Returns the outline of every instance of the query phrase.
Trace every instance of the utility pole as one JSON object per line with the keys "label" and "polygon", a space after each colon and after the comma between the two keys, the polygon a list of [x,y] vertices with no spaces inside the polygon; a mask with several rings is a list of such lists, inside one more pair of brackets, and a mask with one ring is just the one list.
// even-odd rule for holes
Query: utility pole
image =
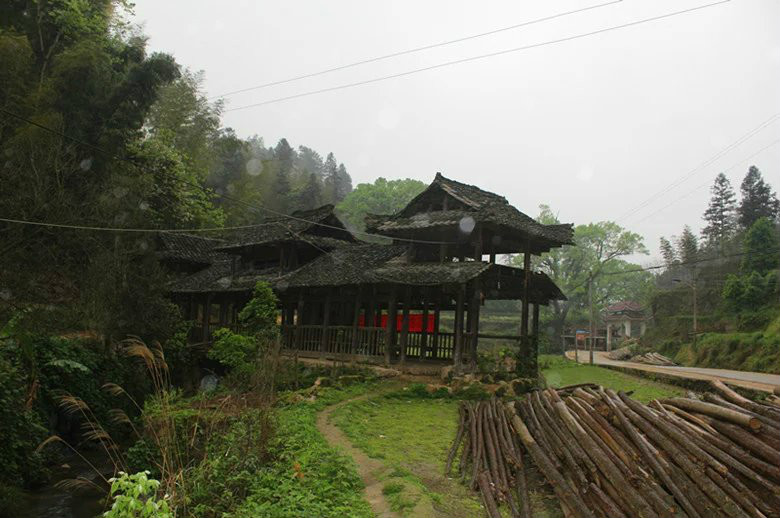
{"label": "utility pole", "polygon": [[589,362],[592,366],[594,363],[594,343],[596,336],[594,311],[592,291],[593,278],[592,271],[589,276],[588,283],[588,292],[590,311],[590,334],[589,357]]}
{"label": "utility pole", "polygon": [[696,347],[698,326],[697,325],[697,304],[696,269],[694,264],[693,271],[693,280],[692,284],[693,302],[693,340],[694,348]]}

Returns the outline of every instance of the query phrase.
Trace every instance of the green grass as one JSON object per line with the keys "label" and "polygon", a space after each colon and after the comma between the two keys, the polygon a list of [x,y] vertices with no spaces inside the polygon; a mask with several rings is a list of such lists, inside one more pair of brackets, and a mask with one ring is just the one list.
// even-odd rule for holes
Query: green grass
{"label": "green grass", "polygon": [[632,397],[643,402],[648,402],[654,399],[675,396],[684,395],[684,390],[674,386],[600,367],[588,365],[577,364],[560,356],[550,355],[540,355],[540,368],[549,386],[557,387],[592,382],[617,391],[633,391]]}
{"label": "green grass", "polygon": [[456,480],[450,480],[443,476],[447,453],[456,432],[458,416],[458,402],[451,399],[423,399],[402,393],[358,401],[344,406],[333,412],[334,423],[343,430],[353,444],[371,457],[381,459],[391,469],[386,475],[384,491],[392,508],[403,516],[415,517],[426,516],[435,508],[437,513],[429,517],[444,516],[451,518],[480,516],[482,512],[479,499]]}
{"label": "green grass", "polygon": [[254,474],[254,480],[245,501],[234,513],[230,513],[226,518],[300,518],[305,517],[338,518],[372,518],[373,513],[369,505],[363,498],[363,485],[352,459],[330,446],[316,428],[316,413],[327,406],[361,394],[368,389],[368,385],[354,385],[343,389],[333,388],[326,389],[314,403],[306,401],[289,405],[279,410],[277,437],[271,446],[272,462]]}

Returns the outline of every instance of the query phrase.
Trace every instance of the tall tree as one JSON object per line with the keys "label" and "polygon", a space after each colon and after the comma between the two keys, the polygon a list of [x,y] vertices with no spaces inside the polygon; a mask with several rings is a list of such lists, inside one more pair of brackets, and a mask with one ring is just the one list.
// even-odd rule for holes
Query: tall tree
{"label": "tall tree", "polygon": [[672,244],[669,240],[664,237],[660,237],[660,247],[664,262],[667,268],[670,268],[675,265],[678,261],[676,252]]}
{"label": "tall tree", "polygon": [[276,171],[276,176],[274,186],[274,191],[276,195],[275,205],[277,210],[283,213],[287,213],[289,211],[291,199],[291,178],[293,170],[294,161],[296,156],[295,150],[291,147],[286,139],[282,138],[274,149],[274,164]]}
{"label": "tall tree", "polygon": [[696,236],[688,225],[686,225],[677,241],[677,255],[682,263],[692,263],[697,260],[699,251],[698,242]]}
{"label": "tall tree", "polygon": [[298,192],[296,205],[296,209],[301,210],[311,209],[320,206],[322,201],[321,184],[317,175],[312,172],[307,175],[307,179],[302,189]]}
{"label": "tall tree", "polygon": [[746,273],[755,271],[762,275],[767,274],[770,270],[777,269],[780,264],[780,239],[778,239],[778,232],[776,228],[768,218],[760,218],[751,227],[746,234],[744,239],[743,252],[745,254],[742,259],[741,272]]}
{"label": "tall tree", "polygon": [[345,198],[352,190],[352,180],[343,163],[340,163],[336,175],[336,182],[334,186],[334,196],[335,202],[339,202],[345,199]]}
{"label": "tall tree", "polygon": [[765,182],[759,169],[755,165],[750,167],[741,185],[741,189],[742,199],[738,211],[740,225],[747,230],[759,219],[764,217],[775,221],[780,213],[780,202],[770,186]]}
{"label": "tall tree", "polygon": [[[548,275],[566,293],[567,301],[553,301],[544,312],[555,337],[560,337],[571,314],[576,313],[578,321],[587,321],[588,307],[588,283],[592,282],[594,305],[600,306],[625,298],[640,298],[645,289],[628,291],[624,289],[635,284],[626,282],[627,276],[635,276],[640,282],[636,286],[648,286],[649,273],[637,272],[618,275],[617,271],[634,270],[636,266],[626,262],[622,257],[638,253],[646,254],[647,250],[640,235],[622,228],[616,223],[607,221],[575,226],[574,239],[576,246],[568,246],[551,250],[536,261],[535,266]],[[548,205],[542,205],[537,221],[546,224],[560,223]],[[513,258],[515,264],[522,265],[521,255]]]}
{"label": "tall tree", "polygon": [[340,215],[348,225],[355,229],[361,230],[365,229],[364,220],[366,213],[379,214],[392,214],[400,210],[413,198],[423,191],[426,186],[423,182],[411,179],[387,180],[381,176],[373,184],[365,183],[360,184],[341,201],[337,206]]}
{"label": "tall tree", "polygon": [[333,153],[329,152],[326,158],[323,167],[323,177],[325,198],[327,202],[335,204],[342,200],[337,200],[338,165]]}
{"label": "tall tree", "polygon": [[306,171],[309,173],[314,173],[317,177],[321,179],[324,173],[324,163],[321,155],[316,151],[306,146],[301,145],[298,149],[297,160],[298,164],[297,165],[301,171]]}
{"label": "tall tree", "polygon": [[716,178],[711,190],[711,199],[709,205],[702,217],[707,223],[702,232],[706,245],[710,248],[716,250],[722,255],[724,251],[724,244],[734,233],[736,229],[735,213],[736,209],[735,194],[730,182],[724,173],[720,173]]}

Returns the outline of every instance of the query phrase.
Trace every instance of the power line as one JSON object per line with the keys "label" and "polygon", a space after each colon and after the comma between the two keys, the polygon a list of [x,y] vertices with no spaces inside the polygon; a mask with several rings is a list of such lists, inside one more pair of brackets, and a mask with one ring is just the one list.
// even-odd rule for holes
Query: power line
{"label": "power line", "polygon": [[647,198],[640,204],[629,210],[617,219],[623,220],[639,211],[650,204],[657,198],[676,188],[698,172],[710,165],[744,142],[748,140],[767,127],[776,121],[780,119],[780,112],[778,112],[724,148],[719,151],[714,155],[703,162],[686,173],[680,178],[674,181],[661,190]]}
{"label": "power line", "polygon": [[780,249],[770,249],[760,252],[750,251],[752,252],[744,252],[727,255],[684,262],[680,262],[669,265],[664,264],[616,272],[605,272],[601,275],[617,275],[640,272],[659,269],[671,269],[676,267],[720,260],[748,255],[768,254],[778,252],[780,252]]}
{"label": "power line", "polygon": [[388,59],[458,43],[528,26],[547,21],[600,8],[622,2],[621,0],[612,1],[552,15],[485,32],[427,45],[370,58],[335,67],[284,79],[227,92],[217,96],[210,97],[210,99],[224,98],[236,94],[289,83],[355,67]]}
{"label": "power line", "polygon": [[[0,111],[19,120],[98,152],[112,159],[128,163],[140,170],[145,171],[142,167],[130,158],[117,156],[99,147],[71,136],[0,107]],[[278,217],[307,223],[313,225],[340,231],[344,231],[343,228],[283,213],[266,207],[253,205],[239,199],[231,197],[222,193],[215,192],[214,194],[222,198],[255,210],[266,212]],[[122,228],[81,225],[71,225],[6,218],[0,218],[0,221],[11,223],[56,227],[71,228],[85,230],[122,232]],[[425,244],[459,244],[455,242],[422,240],[392,237],[355,230],[351,230],[352,235],[360,235],[377,238],[390,239],[401,242]],[[192,232],[226,230],[222,228],[211,228],[209,229],[171,229],[165,230],[172,232]],[[159,232],[162,230],[150,229],[129,229],[128,232]],[[273,221],[260,224],[234,228],[250,228],[280,223]],[[181,178],[181,182],[198,188],[203,188],[200,184]]]}
{"label": "power line", "polygon": [[229,112],[267,105],[328,92],[365,85],[450,66],[479,60],[550,45],[557,44],[629,27],[676,16],[700,10],[730,2],[730,0],[723,0],[711,3],[687,9],[625,23],[571,36],[494,52],[445,62],[429,66],[389,75],[301,93],[277,98],[229,109],[223,111]]}
{"label": "power line", "polygon": [[[709,180],[708,182],[701,184],[684,195],[674,200],[668,204],[636,221],[633,225],[636,225],[643,222],[689,196],[710,184]],[[742,159],[723,171],[724,173],[729,171],[746,161],[758,155],[764,151],[780,143],[780,139],[778,139],[763,147],[749,156]]]}
{"label": "power line", "polygon": [[107,227],[46,222],[6,218],[0,218],[0,222],[37,226],[61,228],[79,230],[115,232],[142,233],[179,233],[210,232],[240,230],[265,226],[276,223],[265,223],[253,225],[222,227],[199,228],[183,229],[178,228],[172,229],[136,228],[114,227]]}

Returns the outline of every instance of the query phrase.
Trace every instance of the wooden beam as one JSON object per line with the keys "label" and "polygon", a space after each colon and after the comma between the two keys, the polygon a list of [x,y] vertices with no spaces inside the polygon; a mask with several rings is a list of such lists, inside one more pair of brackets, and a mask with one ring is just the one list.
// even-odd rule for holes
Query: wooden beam
{"label": "wooden beam", "polygon": [[477,362],[477,356],[479,325],[479,321],[481,302],[481,286],[480,279],[476,278],[473,282],[472,298],[469,304],[469,314],[473,314],[471,320],[471,325],[469,329],[471,342],[470,345],[470,357],[469,361],[472,372],[476,372]]}
{"label": "wooden beam", "polygon": [[458,287],[456,299],[455,321],[454,323],[455,327],[454,332],[455,333],[453,357],[454,370],[456,374],[460,374],[462,367],[463,330],[463,317],[465,293],[465,285],[461,283]]}
{"label": "wooden beam", "polygon": [[441,294],[436,299],[434,303],[434,332],[432,341],[431,356],[434,359],[438,357],[440,318],[441,300]]}
{"label": "wooden beam", "polygon": [[300,346],[300,342],[302,334],[303,317],[304,313],[305,305],[305,301],[302,290],[299,294],[297,306],[297,318],[295,321],[294,334],[293,349],[297,350]]}
{"label": "wooden beam", "polygon": [[389,365],[394,355],[395,347],[397,312],[397,289],[396,285],[391,285],[390,294],[388,303],[387,318],[385,333],[385,361],[386,365]]}
{"label": "wooden beam", "polygon": [[400,356],[399,360],[402,366],[405,364],[407,351],[409,327],[409,313],[410,309],[411,287],[406,285],[404,295],[402,325],[400,341]]}
{"label": "wooden beam", "polygon": [[531,354],[531,344],[529,338],[529,297],[531,257],[530,252],[526,251],[523,257],[523,266],[524,270],[521,321],[521,334],[519,352],[516,361],[516,369],[519,376],[524,377],[533,377],[531,370],[530,358]]}
{"label": "wooden beam", "polygon": [[354,310],[352,326],[352,337],[350,350],[351,360],[354,362],[357,351],[359,328],[359,321],[361,306],[361,287],[359,287],[354,301]]}
{"label": "wooden beam", "polygon": [[420,359],[423,360],[427,358],[428,346],[428,333],[429,303],[428,299],[429,293],[428,288],[424,288],[422,294],[422,301],[423,305],[422,320],[421,338],[420,347]]}
{"label": "wooden beam", "polygon": [[530,350],[530,354],[528,362],[529,371],[533,373],[535,378],[538,372],[538,352],[540,331],[539,326],[540,303],[535,303],[533,307],[533,338]]}
{"label": "wooden beam", "polygon": [[324,303],[323,308],[322,333],[320,347],[320,355],[322,356],[326,355],[329,343],[329,328],[331,308],[332,290],[328,289]]}

